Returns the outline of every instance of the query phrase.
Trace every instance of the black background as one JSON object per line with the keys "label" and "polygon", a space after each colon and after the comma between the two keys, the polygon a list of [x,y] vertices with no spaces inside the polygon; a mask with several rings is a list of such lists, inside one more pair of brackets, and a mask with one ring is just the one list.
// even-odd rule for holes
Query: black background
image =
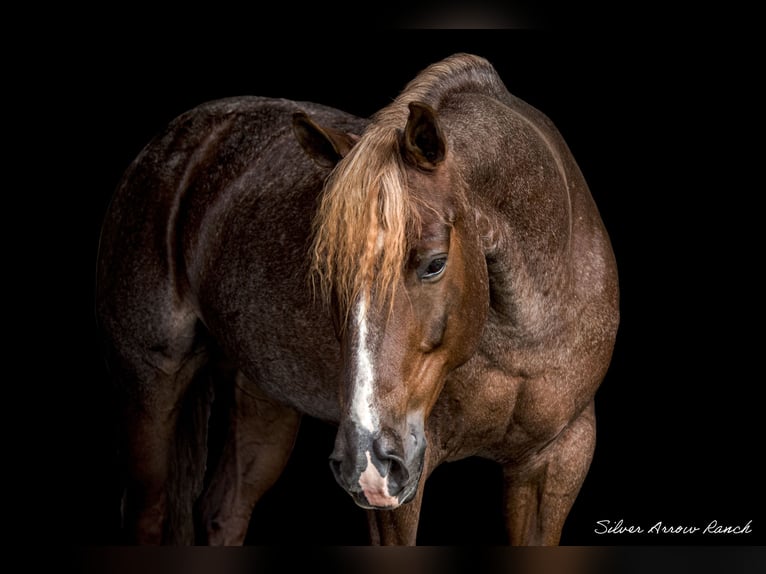
{"label": "black background", "polygon": [[[757,462],[761,448],[762,323],[760,159],[750,141],[758,131],[750,45],[706,34],[682,37],[654,32],[592,33],[551,29],[512,31],[347,30],[342,33],[279,31],[275,40],[255,31],[234,41],[224,33],[178,27],[167,40],[163,23],[148,38],[141,29],[116,32],[107,23],[95,34],[63,34],[45,44],[44,57],[19,67],[18,102],[6,108],[10,120],[21,125],[19,162],[7,167],[17,175],[16,194],[32,200],[30,207],[8,209],[7,224],[20,257],[7,281],[21,292],[8,307],[23,313],[11,359],[21,363],[23,376],[8,374],[24,397],[8,396],[9,414],[15,416],[9,458],[21,483],[8,498],[21,533],[36,540],[89,545],[116,544],[119,494],[113,470],[112,415],[93,311],[93,281],[100,223],[120,175],[145,144],[172,118],[197,104],[215,98],[247,94],[315,101],[367,116],[388,103],[420,69],[459,50],[489,58],[511,92],[545,112],[560,129],[586,177],[612,239],[620,273],[622,318],[612,365],[597,397],[598,443],[591,470],[564,529],[563,545],[694,544],[764,544],[763,472]],[[294,456],[281,480],[256,508],[248,544],[365,544],[365,516],[333,481],[327,465],[334,429],[305,419]],[[504,544],[499,473],[490,463],[471,460],[441,466],[428,481],[418,541],[429,544]],[[662,536],[596,535],[596,521],[605,519],[648,527],[661,520],[665,525],[752,524],[752,534],[737,536]]]}

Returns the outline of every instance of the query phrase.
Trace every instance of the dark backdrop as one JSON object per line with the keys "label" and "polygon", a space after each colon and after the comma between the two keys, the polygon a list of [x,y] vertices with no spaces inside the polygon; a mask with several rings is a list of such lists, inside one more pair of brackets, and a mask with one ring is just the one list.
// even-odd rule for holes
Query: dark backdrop
{"label": "dark backdrop", "polygon": [[[94,545],[116,543],[119,492],[113,470],[112,414],[93,313],[93,280],[100,222],[122,172],[143,147],[169,120],[200,102],[222,97],[248,94],[317,101],[367,117],[386,104],[425,66],[456,51],[476,52],[492,61],[511,92],[547,113],[564,135],[590,186],[613,242],[620,273],[622,320],[611,368],[597,396],[598,443],[592,468],[563,532],[563,544],[764,544],[763,473],[755,462],[763,434],[760,419],[762,288],[758,159],[748,142],[755,105],[745,49],[708,36],[680,41],[655,34],[583,34],[548,31],[364,31],[297,36],[283,31],[277,44],[256,33],[236,41],[178,29],[170,42],[150,42],[138,32],[113,36],[106,26],[98,35],[67,39],[47,45],[44,72],[35,65],[23,70],[35,83],[19,83],[19,91],[35,104],[8,110],[23,125],[28,113],[41,120],[21,146],[34,165],[24,168],[24,190],[36,205],[21,217],[23,232],[14,237],[32,253],[11,277],[36,299],[34,317],[15,333],[26,349],[43,350],[24,360],[26,399],[9,403],[30,423],[17,426],[22,486],[35,486],[23,497],[25,532],[57,541]],[[257,506],[248,541],[253,544],[288,543],[353,544],[366,542],[365,516],[333,482],[327,463],[334,429],[305,419],[292,460],[279,484]],[[428,482],[419,539],[424,544],[503,543],[500,475],[492,465],[476,459],[440,467]],[[738,536],[659,536],[597,535],[599,520],[620,521],[646,529],[660,521],[666,525],[751,524],[752,533]]]}

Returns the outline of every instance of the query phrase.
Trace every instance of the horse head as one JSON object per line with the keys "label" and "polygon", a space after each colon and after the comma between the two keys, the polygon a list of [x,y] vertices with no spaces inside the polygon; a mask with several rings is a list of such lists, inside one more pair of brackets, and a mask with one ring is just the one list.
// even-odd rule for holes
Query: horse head
{"label": "horse head", "polygon": [[449,141],[434,110],[425,103],[410,100],[404,110],[405,125],[392,129],[384,119],[370,125],[360,138],[318,125],[301,113],[294,117],[295,132],[304,149],[321,165],[337,164],[328,178],[315,222],[313,256],[314,275],[332,308],[341,345],[342,377],[340,387],[341,419],[330,463],[337,482],[364,508],[393,509],[415,497],[424,466],[427,446],[425,424],[450,372],[469,359],[478,347],[489,306],[488,272],[475,217],[469,206],[466,187],[451,156]]}

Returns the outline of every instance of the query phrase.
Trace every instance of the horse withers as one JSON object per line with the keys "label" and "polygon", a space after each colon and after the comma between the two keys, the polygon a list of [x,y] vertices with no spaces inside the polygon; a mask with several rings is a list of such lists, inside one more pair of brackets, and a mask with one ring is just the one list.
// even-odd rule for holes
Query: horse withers
{"label": "horse withers", "polygon": [[[547,117],[509,93],[491,65],[479,56],[458,54],[430,66],[413,79],[392,103],[365,120],[315,103],[248,97],[208,102],[182,115],[140,153],[119,185],[104,222],[98,263],[97,313],[121,407],[126,476],[123,516],[128,539],[140,543],[242,544],[256,502],[278,478],[288,460],[303,414],[338,425],[329,466],[339,485],[368,513],[372,543],[414,545],[426,477],[443,462],[477,455],[503,465],[508,536],[512,544],[555,544],[589,467],[595,443],[594,395],[608,368],[618,325],[618,284],[611,244],[583,177],[563,139]],[[209,457],[207,432],[212,393],[231,396],[225,437],[216,457]],[[204,481],[207,460],[217,461]]]}

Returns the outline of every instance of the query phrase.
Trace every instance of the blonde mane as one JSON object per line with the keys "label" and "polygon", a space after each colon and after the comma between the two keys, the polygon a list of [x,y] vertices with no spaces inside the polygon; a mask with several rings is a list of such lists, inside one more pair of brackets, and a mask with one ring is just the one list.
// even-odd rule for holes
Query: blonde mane
{"label": "blonde mane", "polygon": [[409,114],[408,105],[414,101],[426,102],[436,110],[444,94],[467,87],[496,87],[499,79],[487,60],[471,55],[457,54],[430,66],[413,79],[392,103],[375,114],[359,140],[345,158],[341,160],[327,179],[314,221],[311,269],[312,283],[326,303],[334,294],[343,314],[347,313],[356,298],[363,293],[369,302],[374,288],[379,305],[390,300],[400,280],[409,251],[411,238],[418,233],[419,221],[416,201],[409,192],[405,168],[400,152],[400,132],[405,126]]}

